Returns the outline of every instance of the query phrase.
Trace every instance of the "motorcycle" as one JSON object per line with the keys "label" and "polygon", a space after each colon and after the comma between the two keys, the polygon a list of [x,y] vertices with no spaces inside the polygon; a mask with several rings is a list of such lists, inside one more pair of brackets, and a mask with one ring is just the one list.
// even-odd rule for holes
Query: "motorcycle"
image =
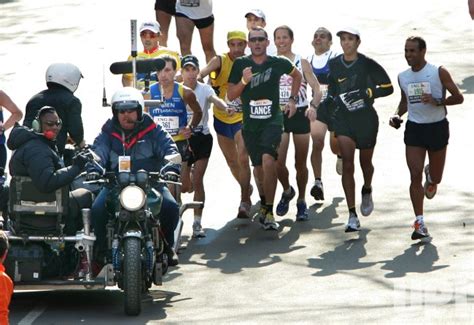
{"label": "motorcycle", "polygon": [[[166,180],[158,173],[141,170],[135,173],[123,172],[116,174],[105,173],[101,179],[84,183],[98,184],[109,186],[116,194],[113,206],[113,214],[107,224],[107,252],[104,266],[96,270],[93,263],[95,236],[91,228],[90,209],[86,208],[82,209],[83,229],[71,237],[64,234],[64,218],[67,213],[69,187],[62,188],[52,193],[42,193],[37,190],[28,177],[12,177],[10,189],[9,216],[5,223],[0,221],[12,245],[5,263],[6,271],[15,283],[15,290],[66,288],[104,289],[105,287],[117,285],[124,293],[124,310],[127,315],[138,315],[141,311],[141,295],[153,285],[161,285],[168,268],[167,246],[158,217],[163,196],[152,186],[161,183],[179,187],[180,183]],[[181,216],[186,209],[202,207],[201,202],[191,202],[180,206],[180,221],[175,234],[175,244],[179,245],[182,226]],[[176,157],[166,157],[171,161],[180,160],[179,153]],[[91,161],[97,165],[91,153]]]}

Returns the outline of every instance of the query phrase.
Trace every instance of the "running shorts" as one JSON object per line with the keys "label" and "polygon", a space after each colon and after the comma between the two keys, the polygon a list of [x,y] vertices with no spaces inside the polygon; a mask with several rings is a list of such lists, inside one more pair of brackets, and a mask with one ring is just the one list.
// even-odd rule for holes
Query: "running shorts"
{"label": "running shorts", "polygon": [[284,114],[284,132],[287,133],[301,134],[305,134],[310,132],[310,123],[309,119],[305,115],[305,111],[306,113],[307,106],[305,107],[298,107],[296,113],[292,118],[288,118],[288,114]]}
{"label": "running shorts", "polygon": [[263,154],[268,154],[272,156],[276,160],[278,157],[278,149],[281,141],[281,137],[283,132],[282,126],[277,124],[270,124],[259,130],[252,131],[243,129],[242,133],[245,145],[253,166],[262,166],[262,158]]}
{"label": "running shorts", "polygon": [[404,141],[407,146],[411,146],[420,147],[424,148],[429,151],[437,151],[443,149],[448,145],[449,135],[449,123],[447,119],[442,119],[444,120],[438,122],[425,124],[419,124],[411,121],[407,121],[405,129],[404,137]]}
{"label": "running shorts", "polygon": [[189,140],[189,147],[191,152],[188,161],[187,160],[189,167],[197,161],[203,159],[207,159],[210,157],[213,145],[213,138],[211,134],[196,133],[191,136]]}

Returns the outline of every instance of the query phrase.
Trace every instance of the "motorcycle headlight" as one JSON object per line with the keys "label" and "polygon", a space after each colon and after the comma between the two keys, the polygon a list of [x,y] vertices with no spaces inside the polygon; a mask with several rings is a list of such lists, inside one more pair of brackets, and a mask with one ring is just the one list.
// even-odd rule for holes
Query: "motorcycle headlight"
{"label": "motorcycle headlight", "polygon": [[126,209],[130,211],[136,211],[144,206],[146,200],[146,196],[144,191],[140,187],[133,185],[131,185],[126,187],[121,191],[120,196],[120,202],[122,206]]}

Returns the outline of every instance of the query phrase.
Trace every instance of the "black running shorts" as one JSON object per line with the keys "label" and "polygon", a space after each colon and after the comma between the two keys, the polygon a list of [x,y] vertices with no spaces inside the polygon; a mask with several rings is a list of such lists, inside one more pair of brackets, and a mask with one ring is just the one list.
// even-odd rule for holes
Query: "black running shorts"
{"label": "black running shorts", "polygon": [[449,122],[445,119],[438,122],[426,124],[419,124],[411,121],[407,121],[405,129],[404,137],[404,141],[407,146],[411,146],[420,147],[424,148],[429,151],[437,151],[443,149],[448,145],[449,135]]}

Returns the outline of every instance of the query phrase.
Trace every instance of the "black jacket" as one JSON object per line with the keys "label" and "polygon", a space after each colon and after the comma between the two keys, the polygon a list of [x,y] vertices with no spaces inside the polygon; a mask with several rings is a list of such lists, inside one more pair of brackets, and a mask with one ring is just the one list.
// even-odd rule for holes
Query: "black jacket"
{"label": "black jacket", "polygon": [[43,135],[36,133],[29,128],[17,126],[11,132],[7,142],[8,148],[14,151],[9,163],[9,168],[11,176],[29,176],[39,191],[47,193],[52,192],[66,185],[70,184],[81,171],[78,166],[65,167],[56,150],[55,142],[46,139]]}
{"label": "black jacket", "polygon": [[62,155],[66,144],[68,133],[75,143],[79,144],[83,141],[84,133],[81,115],[82,105],[79,99],[73,95],[73,93],[66,88],[55,83],[48,83],[48,88],[33,96],[26,105],[26,111],[23,125],[31,127],[32,122],[35,118],[38,111],[44,106],[51,106],[55,108],[63,123],[62,128],[57,138],[57,144],[59,153]]}

